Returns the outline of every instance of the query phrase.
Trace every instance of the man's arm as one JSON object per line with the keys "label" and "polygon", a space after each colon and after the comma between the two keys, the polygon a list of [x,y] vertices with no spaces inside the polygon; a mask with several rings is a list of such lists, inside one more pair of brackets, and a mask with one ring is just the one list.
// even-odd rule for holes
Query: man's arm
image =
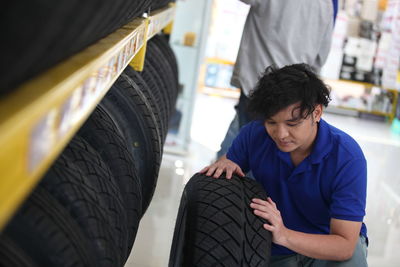
{"label": "man's arm", "polygon": [[361,226],[361,222],[357,222],[334,219],[331,219],[331,234],[327,235],[308,234],[289,230],[288,231],[282,244],[280,244],[300,254],[313,258],[325,260],[344,261],[349,259],[352,257],[356,244],[358,240]]}
{"label": "man's arm", "polygon": [[286,228],[282,220],[280,213],[272,199],[268,198],[268,200],[254,199],[250,206],[254,209],[255,214],[269,221],[271,223],[263,225],[265,229],[271,231],[273,236],[273,242],[277,244],[288,248],[300,254],[313,258],[325,260],[342,261],[346,260],[352,257],[358,239],[362,222],[349,221],[336,219],[332,218],[330,225],[331,231],[330,235],[311,234],[294,231]]}

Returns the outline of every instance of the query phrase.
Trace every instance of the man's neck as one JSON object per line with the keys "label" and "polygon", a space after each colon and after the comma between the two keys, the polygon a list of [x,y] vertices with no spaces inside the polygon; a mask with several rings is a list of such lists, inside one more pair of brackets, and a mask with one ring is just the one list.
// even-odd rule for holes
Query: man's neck
{"label": "man's neck", "polygon": [[315,122],[315,127],[313,133],[310,137],[310,142],[307,144],[302,148],[300,147],[294,151],[291,152],[290,155],[292,161],[295,166],[298,166],[305,158],[311,154],[315,141],[317,137],[318,128],[318,124],[316,123]]}

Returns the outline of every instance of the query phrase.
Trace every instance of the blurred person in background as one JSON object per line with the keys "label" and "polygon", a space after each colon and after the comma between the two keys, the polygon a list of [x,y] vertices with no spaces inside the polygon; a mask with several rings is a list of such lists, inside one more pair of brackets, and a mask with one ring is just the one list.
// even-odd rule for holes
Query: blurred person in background
{"label": "blurred person in background", "polygon": [[329,53],[334,23],[338,7],[338,0],[239,0],[251,6],[244,27],[241,41],[231,80],[231,84],[241,90],[239,101],[235,107],[236,115],[230,125],[226,135],[217,154],[217,159],[224,155],[241,128],[251,120],[246,110],[249,93],[254,87],[264,69],[273,64],[280,67],[290,64],[301,63],[307,63],[318,73],[325,62]]}

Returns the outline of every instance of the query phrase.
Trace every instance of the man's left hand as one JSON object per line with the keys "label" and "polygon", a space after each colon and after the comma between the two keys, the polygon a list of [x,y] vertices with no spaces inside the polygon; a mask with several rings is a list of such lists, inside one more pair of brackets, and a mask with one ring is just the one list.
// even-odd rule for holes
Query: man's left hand
{"label": "man's left hand", "polygon": [[267,200],[257,199],[252,199],[252,204],[251,202],[250,207],[254,209],[254,214],[258,216],[267,220],[271,224],[264,224],[264,228],[272,233],[273,237],[273,242],[277,244],[282,245],[287,237],[288,230],[285,226],[282,219],[280,212],[277,208],[276,204],[272,200],[272,199],[268,197]]}

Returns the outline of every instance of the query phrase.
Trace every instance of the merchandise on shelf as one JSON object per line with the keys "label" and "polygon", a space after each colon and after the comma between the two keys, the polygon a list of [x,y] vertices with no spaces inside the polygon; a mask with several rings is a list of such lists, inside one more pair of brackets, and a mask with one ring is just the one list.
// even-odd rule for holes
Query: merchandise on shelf
{"label": "merchandise on shelf", "polygon": [[340,90],[336,86],[332,86],[332,92],[333,98],[332,105],[344,108],[354,109],[360,111],[374,113],[379,115],[388,116],[392,119],[395,115],[398,89],[397,74],[399,69],[400,49],[400,0],[388,0],[386,4],[382,1],[372,0],[353,0],[345,2],[338,14],[336,21],[330,54],[326,63],[321,72],[322,77],[332,80],[343,80],[361,83],[361,91],[353,88],[358,87],[353,83],[348,83],[347,87],[340,86]]}

